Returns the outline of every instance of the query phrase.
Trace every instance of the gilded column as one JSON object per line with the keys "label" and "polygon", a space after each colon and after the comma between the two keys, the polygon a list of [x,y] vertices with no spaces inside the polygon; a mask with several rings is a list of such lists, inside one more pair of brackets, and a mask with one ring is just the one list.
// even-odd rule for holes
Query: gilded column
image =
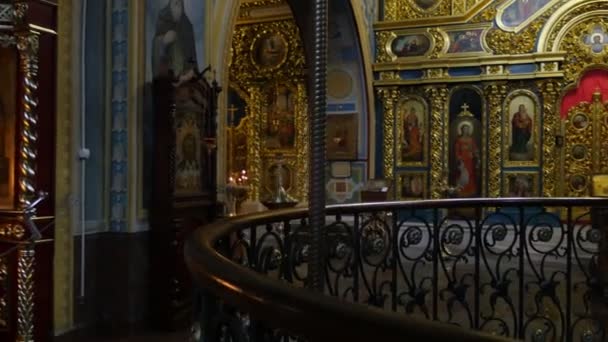
{"label": "gilded column", "polygon": [[487,101],[489,105],[489,132],[488,143],[489,147],[488,160],[488,197],[499,197],[501,193],[501,164],[502,148],[501,144],[502,126],[502,104],[506,95],[507,89],[506,85],[502,84],[491,84],[484,89],[487,96]]}
{"label": "gilded column", "polygon": [[307,107],[306,84],[301,82],[297,84],[297,100],[298,106],[296,119],[297,135],[297,158],[296,162],[297,168],[297,175],[296,184],[298,191],[297,195],[300,202],[308,202],[308,196],[309,162],[309,120]]}
{"label": "gilded column", "polygon": [[542,160],[543,170],[543,196],[548,197],[556,196],[556,176],[557,170],[556,166],[558,156],[555,144],[555,137],[560,128],[559,114],[556,105],[561,87],[560,82],[553,80],[545,80],[537,82],[537,84],[543,96],[543,156]]}
{"label": "gilded column", "polygon": [[383,103],[383,149],[384,179],[394,179],[395,155],[394,151],[395,145],[395,113],[396,103],[398,96],[398,91],[397,87],[392,87],[388,88],[382,88],[378,89],[378,93]]}
{"label": "gilded column", "polygon": [[431,101],[431,116],[430,158],[431,174],[430,179],[431,183],[431,198],[439,198],[443,197],[443,192],[447,184],[447,174],[443,171],[447,169],[447,162],[448,130],[449,114],[447,108],[447,100],[448,90],[444,85],[439,87],[430,87],[425,90]]}
{"label": "gilded column", "polygon": [[38,85],[36,80],[38,73],[38,53],[39,39],[38,34],[30,31],[19,33],[17,37],[17,45],[20,57],[20,71],[23,75],[22,96],[21,103],[23,115],[20,123],[21,127],[19,147],[19,174],[18,178],[19,190],[19,207],[23,209],[29,206],[35,194],[35,188],[34,181],[36,170],[36,156],[37,130],[38,117],[36,112],[37,102],[37,91]]}
{"label": "gilded column", "polygon": [[262,123],[261,103],[263,96],[259,86],[256,85],[251,87],[247,90],[251,100],[248,104],[251,118],[248,125],[249,131],[248,133],[249,137],[247,141],[247,167],[251,186],[250,191],[250,200],[255,201],[260,201],[261,173],[262,168],[260,135]]}
{"label": "gilded column", "polygon": [[33,321],[34,315],[34,271],[35,253],[33,245],[29,244],[21,247],[18,252],[17,299],[17,334],[16,341],[21,342],[33,342],[34,338],[33,334],[34,330],[34,325]]}

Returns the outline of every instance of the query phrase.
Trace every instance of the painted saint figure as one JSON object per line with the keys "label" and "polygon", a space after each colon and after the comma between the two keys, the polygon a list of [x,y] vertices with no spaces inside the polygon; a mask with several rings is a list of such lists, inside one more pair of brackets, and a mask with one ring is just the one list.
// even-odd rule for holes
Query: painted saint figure
{"label": "painted saint figure", "polygon": [[530,140],[532,133],[532,120],[527,112],[527,108],[524,104],[520,104],[519,107],[518,112],[514,113],[511,124],[512,126],[512,138],[511,153],[524,154],[528,153],[528,144]]}
{"label": "painted saint figure", "polygon": [[420,130],[420,126],[418,116],[415,107],[411,107],[409,113],[404,117],[403,128],[404,135],[403,144],[403,160],[422,160],[422,133]]}
{"label": "painted saint figure", "polygon": [[467,123],[463,123],[460,127],[460,132],[454,143],[454,151],[456,163],[456,185],[459,191],[459,195],[462,197],[473,196],[478,193],[477,178],[478,174],[477,170],[479,161],[479,150],[477,145],[471,134],[471,125]]}
{"label": "painted saint figure", "polygon": [[186,75],[191,74],[194,69],[198,69],[193,28],[190,20],[184,12],[184,0],[170,0],[168,4],[161,10],[157,19],[152,48],[152,70],[154,79],[160,75],[168,75],[171,70],[174,77],[182,78]]}

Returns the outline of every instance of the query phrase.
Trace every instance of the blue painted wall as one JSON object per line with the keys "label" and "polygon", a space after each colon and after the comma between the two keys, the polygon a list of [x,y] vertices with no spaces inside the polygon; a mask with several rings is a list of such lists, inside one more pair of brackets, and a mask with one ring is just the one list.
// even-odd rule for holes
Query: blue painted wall
{"label": "blue painted wall", "polygon": [[103,181],[105,174],[105,121],[106,105],[105,101],[106,63],[106,1],[88,1],[85,15],[86,21],[85,44],[84,48],[85,53],[84,60],[86,78],[85,83],[85,106],[86,124],[85,128],[86,136],[86,146],[91,152],[90,158],[86,163],[86,174],[85,178],[86,194],[85,198],[86,204],[86,221],[97,221],[103,219],[103,203],[105,190]]}

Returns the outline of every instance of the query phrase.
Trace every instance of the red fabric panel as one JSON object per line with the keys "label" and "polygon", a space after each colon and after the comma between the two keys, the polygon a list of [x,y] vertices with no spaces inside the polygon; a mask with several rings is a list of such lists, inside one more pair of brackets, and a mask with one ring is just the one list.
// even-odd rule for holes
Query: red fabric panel
{"label": "red fabric panel", "polygon": [[563,98],[561,106],[561,118],[565,119],[569,110],[574,106],[583,101],[591,102],[593,93],[598,90],[602,93],[602,100],[608,100],[608,70],[592,70],[586,73],[580,81],[578,87],[569,91]]}

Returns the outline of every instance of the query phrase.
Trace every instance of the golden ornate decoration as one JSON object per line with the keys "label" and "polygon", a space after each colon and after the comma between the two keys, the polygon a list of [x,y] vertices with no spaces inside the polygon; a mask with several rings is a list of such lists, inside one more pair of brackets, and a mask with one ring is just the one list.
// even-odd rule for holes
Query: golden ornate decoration
{"label": "golden ornate decoration", "polygon": [[543,169],[542,167],[543,196],[548,197],[556,196],[556,161],[558,157],[555,146],[555,141],[556,133],[559,129],[559,124],[557,108],[557,104],[560,88],[561,90],[561,82],[551,79],[546,80],[537,81],[537,86],[541,93],[543,105],[542,109],[543,117],[543,126],[542,161]]}
{"label": "golden ornate decoration", "polygon": [[35,255],[34,246],[31,244],[22,246],[18,251],[17,274],[17,322],[18,320],[16,341],[21,342],[29,342],[33,341],[34,325],[34,277]]}
{"label": "golden ornate decoration", "polygon": [[9,328],[10,308],[8,304],[10,296],[10,291],[9,286],[10,286],[8,270],[8,256],[3,256],[5,257],[0,258],[0,292],[4,294],[4,296],[0,297],[0,330],[6,330]]}
{"label": "golden ornate decoration", "polygon": [[[548,23],[547,26],[539,38],[539,51],[557,51],[562,40],[561,37],[563,34],[563,29],[576,23],[578,17],[584,16],[585,17],[596,12],[608,9],[608,3],[600,0],[595,1],[579,1],[574,7],[570,9],[555,22]],[[595,17],[598,19],[599,15]]]}
{"label": "golden ornate decoration", "polygon": [[416,25],[430,22],[434,23],[447,24],[465,21],[479,12],[479,11],[492,2],[488,0],[437,0],[436,4],[427,7],[417,4],[416,0],[384,0],[384,21],[391,22],[408,22],[415,21]]}
{"label": "golden ornate decoration", "polygon": [[[300,79],[304,77],[305,63],[305,56],[298,28],[293,20],[277,21],[236,26],[232,42],[232,59],[230,67],[230,81],[235,83],[245,90],[249,84],[269,80],[278,80]],[[255,55],[259,52],[252,49],[264,47],[254,43],[268,37],[281,37],[284,41],[284,52],[279,51],[275,53],[285,53],[285,59],[275,65],[270,63],[267,67],[260,67],[255,61]]]}
{"label": "golden ornate decoration", "polygon": [[517,33],[513,32],[507,32],[497,28],[490,29],[486,37],[487,46],[496,54],[518,54],[531,53],[534,49],[538,34],[547,20],[543,18],[532,23],[532,24],[522,31]]}
{"label": "golden ornate decoration", "polygon": [[444,186],[447,181],[447,175],[445,174],[447,159],[442,152],[442,146],[448,146],[448,136],[445,132],[444,124],[448,122],[449,118],[449,114],[447,110],[447,102],[448,90],[445,85],[437,85],[425,89],[427,96],[431,101],[430,149],[431,185],[431,198],[439,198],[443,197]]}
{"label": "golden ornate decoration", "polygon": [[387,71],[385,72],[380,72],[380,80],[400,80],[401,78],[397,72],[391,71]]}
{"label": "golden ornate decoration", "polygon": [[503,125],[502,122],[502,104],[506,95],[507,87],[505,84],[494,83],[485,87],[485,92],[487,99],[489,115],[489,131],[488,178],[488,197],[500,197],[501,155],[501,134]]}
{"label": "golden ornate decoration", "polygon": [[429,54],[429,58],[434,59],[438,58],[442,51],[444,51],[446,46],[446,42],[445,35],[441,33],[442,32],[435,28],[431,28],[429,32],[432,38],[433,44],[433,48],[430,55]]}
{"label": "golden ornate decoration", "polygon": [[569,109],[567,118],[564,123],[565,130],[564,159],[564,167],[563,182],[567,185],[563,192],[567,196],[579,197],[589,195],[592,175],[607,171],[608,163],[605,158],[608,154],[606,150],[608,138],[608,103],[602,103],[602,96],[599,91],[593,94],[592,102],[582,102]]}
{"label": "golden ornate decoration", "polygon": [[[504,126],[504,134],[502,138],[503,141],[502,146],[502,157],[504,166],[509,167],[538,166],[540,163],[540,132],[541,120],[540,120],[542,113],[540,102],[537,95],[529,90],[519,88],[509,93],[504,103],[502,128]],[[512,132],[510,117],[511,112],[509,107],[510,103],[520,96],[523,96],[529,99],[534,107],[534,116],[532,119],[532,147],[534,151],[532,160],[511,161],[509,155],[509,144]]]}
{"label": "golden ornate decoration", "polygon": [[393,59],[387,51],[387,45],[390,49],[390,42],[397,36],[394,32],[388,31],[379,31],[375,32],[376,38],[376,63],[389,62],[393,60]]}
{"label": "golden ornate decoration", "polygon": [[25,235],[25,229],[22,224],[16,223],[4,223],[0,225],[0,239],[21,240]]}
{"label": "golden ornate decoration", "polygon": [[256,201],[260,200],[260,188],[262,179],[261,152],[260,131],[261,133],[262,124],[260,119],[261,113],[261,103],[262,93],[259,86],[253,86],[248,89],[249,91],[251,101],[248,102],[248,106],[250,118],[249,129],[249,142],[247,145],[247,171],[249,175],[250,187],[250,199]]}
{"label": "golden ornate decoration", "polygon": [[581,21],[570,29],[563,38],[559,45],[560,50],[571,52],[565,56],[564,67],[565,81],[569,83],[576,81],[581,73],[587,68],[593,65],[604,64],[608,63],[608,51],[605,47],[597,53],[593,52],[591,45],[586,43],[584,38],[591,35],[594,27],[600,27],[604,32],[608,31],[608,21],[603,17],[594,17]]}
{"label": "golden ornate decoration", "polygon": [[[246,160],[250,189],[249,199],[258,201],[269,194],[269,186],[266,182],[267,169],[280,157],[294,173],[293,178],[294,182],[288,192],[300,201],[306,201],[308,197],[308,123],[304,52],[298,30],[293,19],[268,22],[257,22],[237,25],[232,39],[232,58],[229,71],[230,85],[247,104],[245,118],[247,135],[246,156],[238,155],[233,157]],[[279,88],[286,88],[293,98],[293,123],[294,135],[293,146],[272,147],[267,144],[265,133],[269,123],[269,115],[277,101]],[[268,64],[259,59],[259,50],[267,39],[276,40],[279,44],[274,45],[280,51],[272,51],[272,58]]]}
{"label": "golden ornate decoration", "polygon": [[280,5],[285,3],[285,0],[258,0],[256,1],[241,1],[239,5],[241,7],[239,8],[249,9],[253,8],[264,7]]}
{"label": "golden ornate decoration", "polygon": [[22,128],[19,139],[20,143],[19,148],[19,174],[18,178],[19,190],[19,207],[22,209],[29,206],[35,193],[34,179],[36,171],[36,155],[37,127],[38,119],[36,111],[37,107],[37,96],[38,54],[39,39],[38,34],[31,32],[17,33],[17,47],[19,51],[20,59],[20,71],[23,75],[21,107],[23,111],[23,115],[20,124]]}
{"label": "golden ornate decoration", "polygon": [[394,129],[395,121],[395,109],[397,100],[399,95],[399,90],[395,87],[388,87],[386,88],[377,88],[378,94],[382,102],[383,106],[384,119],[383,124],[383,141],[384,179],[394,179],[395,155],[395,127]]}

